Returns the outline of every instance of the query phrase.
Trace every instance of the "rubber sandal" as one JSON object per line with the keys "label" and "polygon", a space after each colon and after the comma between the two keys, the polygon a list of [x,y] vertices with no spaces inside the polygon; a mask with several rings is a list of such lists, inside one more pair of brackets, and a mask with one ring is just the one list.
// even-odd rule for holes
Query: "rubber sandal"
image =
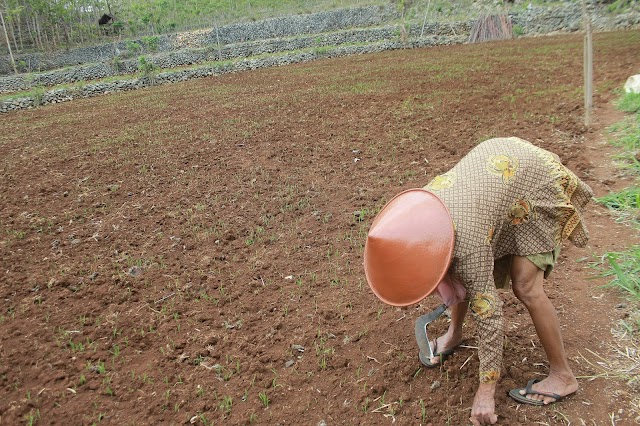
{"label": "rubber sandal", "polygon": [[448,350],[440,352],[436,352],[437,348],[437,339],[433,344],[434,357],[439,357],[439,362],[433,364],[428,357],[421,350],[419,353],[419,359],[423,365],[429,368],[433,368],[439,366],[451,355],[452,355],[457,348],[461,344],[459,344],[452,348]]}
{"label": "rubber sandal", "polygon": [[[537,379],[530,379],[524,389],[525,395],[520,394],[520,391],[524,388],[518,388],[510,390],[508,393],[509,396],[518,402],[531,405],[538,406],[549,405],[558,402],[567,396],[561,396],[557,394],[538,391],[532,389],[532,385],[541,381]],[[526,397],[527,394],[535,395],[539,395],[551,398],[555,400],[547,404],[540,400],[534,400]]]}

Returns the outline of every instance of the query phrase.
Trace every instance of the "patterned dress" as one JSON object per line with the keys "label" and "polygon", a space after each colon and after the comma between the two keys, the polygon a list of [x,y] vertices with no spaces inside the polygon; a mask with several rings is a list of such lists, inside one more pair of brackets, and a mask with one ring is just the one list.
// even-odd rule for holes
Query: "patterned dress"
{"label": "patterned dress", "polygon": [[481,383],[495,383],[500,375],[503,346],[502,302],[498,296],[493,277],[494,260],[507,255],[523,256],[552,251],[566,238],[579,248],[587,244],[588,233],[582,219],[582,211],[593,195],[591,189],[561,163],[558,156],[520,139],[511,137],[491,139],[479,144],[449,171],[434,178],[425,188],[436,194],[449,209],[455,228],[455,244],[451,271],[466,286],[470,309],[477,323]]}

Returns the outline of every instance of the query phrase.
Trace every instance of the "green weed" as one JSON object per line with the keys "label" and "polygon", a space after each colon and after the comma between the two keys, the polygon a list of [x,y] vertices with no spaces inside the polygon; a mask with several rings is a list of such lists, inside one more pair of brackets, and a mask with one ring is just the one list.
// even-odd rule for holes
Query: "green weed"
{"label": "green weed", "polygon": [[607,252],[604,257],[610,269],[601,275],[612,279],[608,286],[620,289],[634,300],[640,301],[640,245],[634,245],[629,250],[622,252]]}
{"label": "green weed", "polygon": [[222,401],[219,406],[222,411],[226,414],[230,414],[233,405],[233,401],[232,397],[228,396],[223,396]]}
{"label": "green weed", "polygon": [[266,392],[264,391],[263,391],[259,393],[259,399],[264,407],[267,408],[269,408],[268,407],[270,400]]}
{"label": "green weed", "polygon": [[617,102],[617,108],[625,112],[634,113],[640,113],[640,93],[627,93]]}
{"label": "green weed", "polygon": [[423,423],[426,422],[427,416],[426,408],[423,400],[421,399],[419,400],[419,404],[420,410],[421,420]]}
{"label": "green weed", "polygon": [[640,186],[634,186],[632,187],[626,188],[619,192],[607,194],[607,195],[596,199],[596,201],[614,212],[618,217],[617,221],[630,221],[640,225]]}

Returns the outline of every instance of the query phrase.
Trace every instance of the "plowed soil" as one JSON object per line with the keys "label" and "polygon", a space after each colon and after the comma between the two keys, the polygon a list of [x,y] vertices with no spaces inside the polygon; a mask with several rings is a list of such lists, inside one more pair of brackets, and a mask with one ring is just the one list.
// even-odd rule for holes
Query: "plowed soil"
{"label": "plowed soil", "polygon": [[[438,303],[433,299],[405,309],[386,307],[370,292],[363,273],[362,256],[367,229],[383,203],[402,189],[421,186],[454,164],[477,143],[492,136],[519,136],[554,152],[601,196],[630,183],[614,166],[605,128],[623,117],[612,105],[627,77],[639,72],[640,31],[598,34],[595,38],[595,108],[592,126],[583,125],[582,36],[570,35],[392,52],[335,59],[198,80],[39,108],[0,116],[0,424],[327,424],[467,424],[478,375],[473,320],[467,320],[465,345],[439,369],[421,369],[412,333],[414,319]],[[593,239],[586,250],[565,246],[558,267],[545,285],[560,315],[567,351],[577,376],[596,376],[596,356],[613,357],[611,328],[625,315],[624,304],[588,266],[606,251],[618,250],[638,242],[637,232],[615,222],[604,208],[592,203],[587,216]],[[500,424],[617,424],[631,424],[638,415],[631,407],[632,392],[623,381],[580,378],[580,391],[563,402],[544,408],[516,405],[505,392],[547,372],[547,363],[527,312],[508,291],[503,293],[506,311],[504,371],[496,397]],[[444,331],[447,320],[439,320],[433,331]]]}

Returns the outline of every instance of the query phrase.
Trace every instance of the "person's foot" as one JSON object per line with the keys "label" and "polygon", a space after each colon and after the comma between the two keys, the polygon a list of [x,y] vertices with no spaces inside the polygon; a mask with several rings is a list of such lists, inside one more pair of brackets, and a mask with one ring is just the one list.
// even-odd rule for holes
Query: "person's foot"
{"label": "person's foot", "polygon": [[441,355],[450,355],[456,347],[460,345],[462,339],[461,336],[454,336],[447,333],[445,335],[438,337],[435,341],[430,342],[433,352],[435,356],[430,359],[431,363],[435,365],[439,364],[441,361]]}
{"label": "person's foot", "polygon": [[525,388],[519,391],[520,395],[524,396],[528,399],[534,401],[539,401],[546,405],[555,402],[560,399],[556,397],[562,398],[576,392],[578,388],[578,383],[575,377],[571,374],[564,375],[551,373],[548,377],[541,381],[534,383],[531,387],[532,390],[541,394],[535,393],[528,394]]}

